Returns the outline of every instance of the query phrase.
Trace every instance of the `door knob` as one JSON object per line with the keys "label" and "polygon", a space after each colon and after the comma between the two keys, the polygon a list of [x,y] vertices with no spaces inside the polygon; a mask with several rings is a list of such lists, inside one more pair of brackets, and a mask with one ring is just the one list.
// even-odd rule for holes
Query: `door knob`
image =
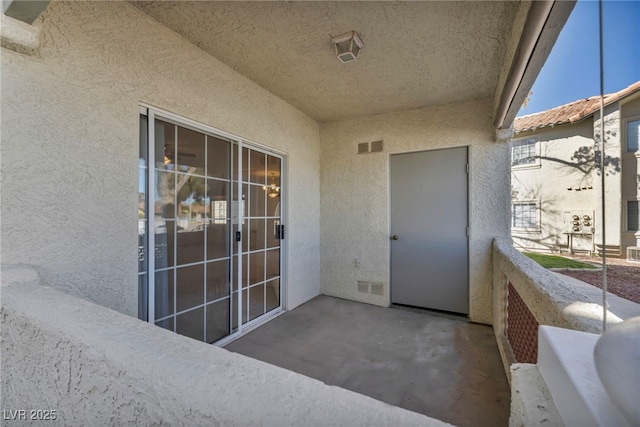
{"label": "door knob", "polygon": [[398,238],[398,235],[393,235],[392,238],[392,240],[398,240],[399,236]]}

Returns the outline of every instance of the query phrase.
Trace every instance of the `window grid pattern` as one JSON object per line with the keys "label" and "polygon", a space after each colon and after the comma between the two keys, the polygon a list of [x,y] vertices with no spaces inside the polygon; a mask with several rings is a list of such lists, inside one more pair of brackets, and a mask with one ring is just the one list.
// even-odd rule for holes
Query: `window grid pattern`
{"label": "window grid pattern", "polygon": [[533,202],[527,202],[523,203],[512,203],[512,228],[525,229],[538,229],[538,219],[537,204]]}
{"label": "window grid pattern", "polygon": [[[244,147],[242,165],[238,165],[239,148],[237,143],[159,119],[152,124],[156,141],[148,141],[148,117],[141,114],[139,185],[140,198],[139,221],[139,278],[141,319],[148,320],[148,303],[153,304],[155,325],[211,344],[238,330],[238,319],[245,324],[281,306],[280,289],[280,242],[277,235],[280,217],[281,158]],[[151,222],[154,228],[154,267],[151,273],[147,261],[148,229]],[[267,185],[278,187],[277,197],[267,197]],[[154,143],[155,159],[148,159],[148,143]],[[147,194],[152,190],[155,201],[153,208],[148,208]],[[155,299],[149,302],[148,286],[154,287]],[[238,283],[238,266],[242,259],[242,284]],[[234,240],[237,230],[242,232],[241,245]],[[242,299],[242,313],[238,314],[239,294]],[[153,222],[149,221],[148,212],[153,212]]]}
{"label": "window grid pattern", "polygon": [[537,156],[536,147],[537,149],[537,144],[536,140],[530,139],[532,140],[520,141],[516,141],[512,143],[512,166],[533,164],[536,163]]}

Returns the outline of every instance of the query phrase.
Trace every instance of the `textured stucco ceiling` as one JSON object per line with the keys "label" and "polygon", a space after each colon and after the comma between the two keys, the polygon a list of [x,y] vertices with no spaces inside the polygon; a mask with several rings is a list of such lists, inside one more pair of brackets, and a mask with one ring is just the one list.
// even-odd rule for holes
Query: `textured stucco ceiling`
{"label": "textured stucco ceiling", "polygon": [[[134,5],[240,73],[321,122],[356,116],[411,109],[434,105],[493,97],[518,4],[504,1],[442,2],[421,1],[413,2],[239,2],[135,1]],[[352,30],[357,31],[365,44],[356,62],[343,64],[336,58],[331,38]]]}

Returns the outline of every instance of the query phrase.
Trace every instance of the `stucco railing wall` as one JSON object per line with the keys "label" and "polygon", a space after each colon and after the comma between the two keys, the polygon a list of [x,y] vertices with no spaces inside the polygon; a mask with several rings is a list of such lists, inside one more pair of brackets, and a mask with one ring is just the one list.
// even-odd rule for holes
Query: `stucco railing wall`
{"label": "stucco railing wall", "polygon": [[[509,337],[509,302],[517,304],[516,313],[524,311],[523,317],[534,318],[511,327],[524,328],[534,328],[534,335],[518,331],[515,338],[521,341],[516,345],[530,348],[537,344],[527,340],[532,339],[537,340],[537,324],[553,326],[600,334],[602,326],[602,303],[584,294],[515,249],[510,238],[500,237],[493,241],[493,326],[506,374],[510,375],[510,365],[517,361],[510,339],[514,339],[513,334]],[[509,292],[515,293],[509,298]],[[511,312],[514,317],[513,306]]]}
{"label": "stucco railing wall", "polygon": [[[444,426],[448,424],[339,388],[330,386],[305,376],[175,334],[120,313],[39,284],[38,274],[29,268],[16,267],[2,271],[2,406],[5,425],[24,425],[21,410],[26,418],[47,414],[30,410],[54,410],[56,420],[46,425],[147,425],[304,426],[371,425]],[[11,414],[18,419],[11,422]]]}

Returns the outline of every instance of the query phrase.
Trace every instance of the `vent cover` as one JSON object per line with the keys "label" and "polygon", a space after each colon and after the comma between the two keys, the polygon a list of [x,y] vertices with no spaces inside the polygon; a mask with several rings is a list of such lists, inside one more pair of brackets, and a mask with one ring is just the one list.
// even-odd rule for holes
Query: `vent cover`
{"label": "vent cover", "polygon": [[384,295],[384,283],[375,282],[361,281],[357,281],[357,286],[358,292],[363,293],[369,293],[375,295]]}
{"label": "vent cover", "polygon": [[369,282],[359,281],[357,283],[358,292],[363,293],[369,293]]}
{"label": "vent cover", "polygon": [[359,143],[358,145],[358,149],[357,153],[359,154],[368,153],[369,151],[369,143],[367,142],[363,142],[365,143]]}
{"label": "vent cover", "polygon": [[371,283],[371,294],[379,295],[383,295],[383,284],[381,283]]}
{"label": "vent cover", "polygon": [[371,142],[371,152],[382,152],[383,150],[383,142],[384,141],[381,140],[377,141]]}

